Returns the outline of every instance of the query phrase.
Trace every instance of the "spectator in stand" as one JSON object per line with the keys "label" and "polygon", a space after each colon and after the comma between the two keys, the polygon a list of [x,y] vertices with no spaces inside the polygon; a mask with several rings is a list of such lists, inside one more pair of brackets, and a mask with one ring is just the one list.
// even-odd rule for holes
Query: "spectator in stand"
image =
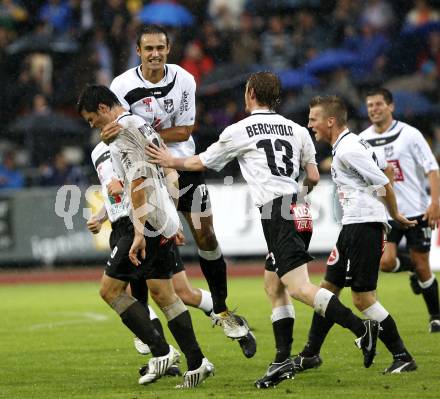
{"label": "spectator in stand", "polygon": [[25,180],[23,174],[17,168],[16,162],[15,155],[12,151],[7,151],[3,156],[2,164],[0,164],[0,190],[7,189],[19,189],[24,187]]}
{"label": "spectator in stand", "polygon": [[338,0],[333,11],[332,12],[329,19],[329,30],[332,41],[332,46],[338,47],[343,41],[346,36],[354,36],[356,23],[360,10],[360,3],[350,0]]}
{"label": "spectator in stand", "polygon": [[391,6],[388,1],[380,0],[367,0],[361,12],[361,21],[369,25],[374,29],[381,32],[385,32],[389,31],[393,24],[395,19],[392,7]]}
{"label": "spectator in stand", "polygon": [[47,163],[40,165],[41,176],[40,185],[45,186],[55,186],[70,185],[85,186],[87,183],[86,177],[80,167],[75,165],[70,164],[63,151],[59,151],[55,156],[52,164],[47,164]]}
{"label": "spectator in stand", "polygon": [[231,60],[233,64],[242,65],[248,65],[255,64],[260,60],[261,49],[260,40],[256,32],[255,33],[254,19],[250,13],[246,12],[240,16],[239,28],[233,32],[232,51]]}
{"label": "spectator in stand", "polygon": [[216,65],[220,63],[226,63],[230,61],[230,40],[227,41],[226,34],[221,32],[216,29],[212,21],[206,21],[203,25],[202,29],[202,33],[200,37],[203,41],[203,46],[206,54],[211,57]]}
{"label": "spectator in stand", "polygon": [[431,7],[428,0],[414,0],[414,7],[410,10],[406,16],[405,21],[407,25],[412,26],[420,26],[430,22],[439,21],[440,19],[440,14],[438,11]]}
{"label": "spectator in stand", "polygon": [[197,41],[193,41],[188,43],[185,49],[184,57],[180,64],[182,68],[183,68],[193,75],[197,85],[199,85],[203,77],[214,69],[215,65],[213,59],[209,56],[204,53],[201,43]]}
{"label": "spectator in stand", "polygon": [[208,13],[210,17],[214,22],[216,28],[222,31],[231,31],[238,28],[240,16],[243,11],[245,2],[247,0],[236,0],[232,1],[228,0],[210,0],[208,7]]}
{"label": "spectator in stand", "polygon": [[47,0],[40,9],[38,17],[40,21],[45,23],[49,31],[56,34],[61,34],[68,33],[72,26],[72,10],[68,1],[64,0]]}
{"label": "spectator in stand", "polygon": [[273,70],[280,70],[290,68],[290,61],[294,55],[294,46],[292,46],[288,33],[286,31],[283,20],[280,16],[273,16],[269,18],[268,23],[267,30],[263,32],[261,36],[262,50],[262,61],[264,65]]}

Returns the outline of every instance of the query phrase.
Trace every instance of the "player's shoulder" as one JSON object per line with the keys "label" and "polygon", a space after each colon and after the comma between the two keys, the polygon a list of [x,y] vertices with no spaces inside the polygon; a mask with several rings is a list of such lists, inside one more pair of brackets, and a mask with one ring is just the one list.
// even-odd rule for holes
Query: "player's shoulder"
{"label": "player's shoulder", "polygon": [[373,125],[371,125],[369,126],[358,134],[358,136],[364,139],[367,139],[372,137],[376,134],[374,130]]}
{"label": "player's shoulder", "polygon": [[402,137],[410,138],[416,136],[423,136],[420,130],[413,126],[401,121],[398,121],[396,126],[396,130],[401,132]]}
{"label": "player's shoulder", "polygon": [[124,72],[113,79],[110,85],[110,89],[113,91],[118,90],[118,91],[122,89],[127,87],[127,88],[137,83],[139,79],[137,75],[137,71],[138,67],[133,67]]}
{"label": "player's shoulder", "polygon": [[117,118],[117,122],[125,129],[136,128],[145,124],[145,120],[139,116],[131,113],[130,112],[126,112],[122,114]]}
{"label": "player's shoulder", "polygon": [[167,72],[172,74],[173,76],[177,74],[177,78],[181,81],[186,81],[195,82],[194,76],[189,72],[180,66],[176,64],[165,64],[168,69],[168,71]]}

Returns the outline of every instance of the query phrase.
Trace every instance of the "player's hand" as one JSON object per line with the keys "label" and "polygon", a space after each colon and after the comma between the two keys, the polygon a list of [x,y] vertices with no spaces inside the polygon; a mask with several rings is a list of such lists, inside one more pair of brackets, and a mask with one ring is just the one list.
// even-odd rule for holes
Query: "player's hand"
{"label": "player's hand", "polygon": [[87,226],[90,232],[94,233],[92,234],[97,234],[100,232],[102,225],[101,221],[95,216],[92,216],[87,222]]}
{"label": "player's hand", "polygon": [[121,182],[117,179],[116,178],[112,178],[110,182],[107,185],[107,191],[109,195],[114,196],[121,195],[123,192],[123,186]]}
{"label": "player's hand", "polygon": [[101,131],[100,136],[102,141],[107,144],[111,143],[117,136],[122,129],[123,129],[121,125],[115,122],[112,122],[106,125],[105,125]]}
{"label": "player's hand", "polygon": [[179,229],[176,234],[175,237],[175,242],[177,246],[182,246],[186,245],[186,240],[182,230],[180,229]]}
{"label": "player's hand", "polygon": [[413,227],[417,225],[417,221],[415,220],[410,221],[404,216],[399,213],[393,218],[396,222],[400,223],[403,228],[409,228]]}
{"label": "player's hand", "polygon": [[131,247],[129,251],[129,258],[132,263],[136,266],[138,266],[141,264],[141,260],[139,260],[138,255],[140,254],[141,259],[144,260],[146,256],[146,243],[145,238],[143,235],[139,234],[136,233],[133,240]]}
{"label": "player's hand", "polygon": [[440,226],[439,225],[440,213],[440,209],[439,204],[437,204],[431,203],[427,209],[423,217],[423,221],[428,220],[428,225],[433,229]]}
{"label": "player's hand", "polygon": [[172,167],[172,156],[167,147],[164,143],[161,143],[161,146],[159,147],[152,143],[145,147],[145,153],[149,156],[149,160],[151,163],[158,164],[163,167]]}

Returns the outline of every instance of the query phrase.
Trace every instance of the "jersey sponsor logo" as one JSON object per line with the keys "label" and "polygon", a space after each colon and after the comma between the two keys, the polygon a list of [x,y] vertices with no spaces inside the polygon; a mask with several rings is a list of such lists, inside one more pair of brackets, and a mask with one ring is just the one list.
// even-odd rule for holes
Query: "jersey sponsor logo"
{"label": "jersey sponsor logo", "polygon": [[165,99],[164,102],[165,111],[168,113],[170,113],[174,112],[174,106],[173,99]]}
{"label": "jersey sponsor logo", "polygon": [[394,181],[404,181],[404,175],[402,170],[400,164],[399,160],[388,160],[387,162],[393,167],[394,175]]}
{"label": "jersey sponsor logo", "polygon": [[111,205],[117,204],[121,203],[122,200],[121,195],[115,195],[117,196],[111,195],[109,195],[108,198]]}
{"label": "jersey sponsor logo", "polygon": [[151,97],[147,97],[142,100],[142,103],[145,104],[145,111],[151,113],[149,112],[153,112],[152,105],[152,99]]}
{"label": "jersey sponsor logo", "polygon": [[189,96],[189,92],[185,91],[183,91],[179,109],[179,115],[181,115],[185,112],[189,110],[189,102],[188,98]]}
{"label": "jersey sponsor logo", "polygon": [[294,224],[295,222],[295,227],[296,231],[301,232],[313,232],[313,222],[312,217],[309,206],[306,204],[291,204],[290,209],[291,215],[292,213]]}
{"label": "jersey sponsor logo", "polygon": [[335,246],[332,250],[329,256],[327,261],[327,265],[330,266],[335,265],[339,260],[339,253],[337,247]]}

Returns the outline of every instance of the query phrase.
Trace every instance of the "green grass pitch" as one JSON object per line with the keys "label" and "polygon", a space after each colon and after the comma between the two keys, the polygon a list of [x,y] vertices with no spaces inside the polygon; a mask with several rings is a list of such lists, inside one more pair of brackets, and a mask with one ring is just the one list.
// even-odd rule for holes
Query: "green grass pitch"
{"label": "green grass pitch", "polygon": [[[255,358],[247,359],[241,354],[238,344],[227,339],[219,328],[211,328],[209,319],[200,311],[192,309],[191,313],[199,341],[206,356],[216,365],[216,375],[194,390],[178,391],[173,388],[181,378],[164,378],[151,385],[139,387],[137,369],[149,358],[136,354],[132,344],[132,336],[113,312],[98,296],[98,283],[77,283],[0,286],[0,398],[13,399],[91,398],[95,399],[188,398],[320,398],[440,398],[440,334],[429,334],[427,315],[423,299],[410,293],[407,274],[391,275],[382,274],[380,278],[379,299],[395,318],[404,341],[417,360],[419,368],[418,372],[399,375],[382,375],[381,371],[391,363],[391,357],[382,343],[378,343],[378,355],[371,369],[363,369],[361,352],[355,348],[351,333],[337,326],[333,328],[322,350],[323,364],[319,369],[296,375],[294,380],[284,381],[275,389],[260,391],[254,388],[253,381],[264,373],[273,356],[274,348],[270,319],[270,307],[264,295],[262,278],[253,277],[229,279],[229,306],[239,306],[239,312],[247,317],[257,336],[258,348]],[[296,316],[293,354],[301,349],[306,338],[312,312],[308,307],[295,302]],[[347,289],[342,297],[346,304],[352,300]],[[193,284],[206,287],[205,281],[193,280]],[[314,276],[313,281],[319,281],[319,276]]]}

